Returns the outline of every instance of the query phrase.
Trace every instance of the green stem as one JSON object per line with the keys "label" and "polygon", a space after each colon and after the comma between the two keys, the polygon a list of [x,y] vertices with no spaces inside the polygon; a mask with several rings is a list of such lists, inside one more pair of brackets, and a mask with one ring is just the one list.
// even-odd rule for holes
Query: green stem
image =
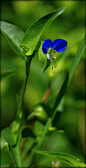
{"label": "green stem", "polygon": [[[11,133],[14,133],[18,131],[21,125],[21,116],[20,118],[22,108],[24,99],[25,92],[27,84],[29,74],[30,70],[30,65],[32,58],[32,56],[28,56],[27,58],[26,65],[26,77],[23,91],[22,95],[18,109],[16,117],[16,119],[13,124],[12,127],[11,131],[13,132]],[[22,113],[22,117],[23,115]],[[23,111],[22,112],[23,113]]]}
{"label": "green stem", "polygon": [[21,109],[23,102],[26,88],[29,74],[30,69],[30,65],[32,58],[33,57],[29,56],[27,57],[26,66],[26,78],[23,92],[22,96],[19,110]]}
{"label": "green stem", "polygon": [[32,58],[35,56],[37,50],[34,50],[33,54],[31,56],[27,56],[26,59],[26,78],[23,92],[20,105],[19,110],[21,109],[23,103],[25,91],[26,89],[28,78],[30,70],[30,66]]}
{"label": "green stem", "polygon": [[36,147],[36,149],[39,149],[43,141],[48,130],[48,128],[52,120],[52,118],[48,118],[48,119],[45,126],[43,133]]}
{"label": "green stem", "polygon": [[34,50],[33,54],[31,56],[27,56],[26,59],[26,78],[23,92],[20,105],[19,110],[20,111],[23,103],[25,91],[26,89],[28,78],[30,70],[30,66],[32,58],[35,56],[37,50]]}
{"label": "green stem", "polygon": [[[48,119],[45,126],[44,130],[40,139],[38,143],[33,149],[38,150],[43,142],[48,130],[48,128],[52,120],[52,118],[48,118]],[[32,150],[33,157],[32,162],[31,160],[30,166],[35,163],[35,155],[37,155],[35,152],[34,154]],[[34,163],[32,163],[33,161],[34,159]]]}
{"label": "green stem", "polygon": [[[32,58],[35,56],[37,50],[38,49],[34,50],[33,54],[29,56],[26,57],[26,63],[25,61],[26,65],[26,78],[23,91],[22,95],[18,109],[16,117],[16,119],[13,124],[11,129],[12,133],[13,133],[17,132],[20,128],[22,120],[23,117],[23,119],[24,119],[23,115],[24,116],[22,108],[24,99],[25,92],[27,84],[29,74],[30,70],[30,66]],[[22,116],[22,118],[20,117]]]}
{"label": "green stem", "polygon": [[[26,59],[27,57],[26,64],[26,78],[24,86],[23,92],[19,106],[16,117],[16,119],[13,123],[12,127],[11,128],[12,135],[14,135],[16,132],[18,137],[19,134],[19,131],[22,124],[23,112],[23,110],[21,111],[23,105],[24,97],[26,89],[28,78],[30,70],[30,66],[32,58],[35,56],[36,50],[35,50],[31,56],[27,56]],[[9,146],[9,151],[11,155],[11,157],[12,157],[14,161],[15,167],[22,167],[21,157],[21,153],[20,150],[21,152],[20,147],[21,149],[20,145],[20,141],[18,141],[18,143],[14,146]],[[22,118],[20,117],[22,116]],[[22,112],[22,115],[21,114]],[[20,136],[19,137],[20,139]]]}
{"label": "green stem", "polygon": [[[16,117],[16,122],[13,123],[11,130],[13,134],[16,133],[17,133],[18,136],[19,134],[19,130],[21,126],[21,118],[20,118],[22,106],[23,104],[25,92],[27,84],[29,74],[30,68],[30,64],[32,59],[31,55],[30,57],[27,57],[26,66],[26,78],[24,86],[23,92],[19,106]],[[9,150],[12,158],[13,158],[15,166],[16,167],[22,167],[21,157],[20,148],[20,143],[19,145],[20,141],[18,144],[13,147],[9,146]],[[23,115],[23,110],[22,112],[22,117]]]}
{"label": "green stem", "polygon": [[24,97],[27,84],[28,79],[28,75],[26,75],[26,78],[23,91],[22,98],[21,99],[19,111],[20,111],[24,100]]}
{"label": "green stem", "polygon": [[23,92],[20,104],[19,111],[20,111],[23,103],[25,92],[27,84],[29,73],[30,69],[30,65],[32,58],[33,57],[29,56],[27,57],[26,66],[26,78]]}

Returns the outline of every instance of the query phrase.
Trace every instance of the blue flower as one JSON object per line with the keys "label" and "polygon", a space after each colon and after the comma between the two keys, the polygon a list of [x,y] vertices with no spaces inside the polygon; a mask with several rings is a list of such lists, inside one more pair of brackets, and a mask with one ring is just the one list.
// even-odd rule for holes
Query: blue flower
{"label": "blue flower", "polygon": [[[56,59],[57,58],[53,56],[56,51],[58,52],[62,52],[66,49],[67,45],[67,41],[66,41],[62,39],[57,39],[52,42],[50,39],[47,39],[47,41],[46,39],[42,45],[42,50],[44,54],[47,54],[47,59],[49,59],[51,61]],[[57,64],[55,67],[57,68]]]}

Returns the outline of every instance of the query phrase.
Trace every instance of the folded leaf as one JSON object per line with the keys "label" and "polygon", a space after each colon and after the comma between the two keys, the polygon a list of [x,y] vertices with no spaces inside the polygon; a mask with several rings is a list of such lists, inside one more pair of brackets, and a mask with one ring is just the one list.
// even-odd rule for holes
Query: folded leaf
{"label": "folded leaf", "polygon": [[40,37],[45,29],[53,22],[55,18],[64,12],[65,8],[64,6],[63,8],[61,8],[57,9],[41,18],[36,21],[26,32],[23,38],[21,43],[21,47],[22,47],[25,53],[25,55],[29,56],[30,54],[31,56],[38,42]]}
{"label": "folded leaf", "polygon": [[20,56],[24,61],[25,59],[25,58],[22,48],[20,46],[21,41],[23,36],[24,36],[24,32],[19,28],[14,25],[11,24],[3,21],[0,22],[1,26],[1,31],[6,37],[11,47],[18,56]]}

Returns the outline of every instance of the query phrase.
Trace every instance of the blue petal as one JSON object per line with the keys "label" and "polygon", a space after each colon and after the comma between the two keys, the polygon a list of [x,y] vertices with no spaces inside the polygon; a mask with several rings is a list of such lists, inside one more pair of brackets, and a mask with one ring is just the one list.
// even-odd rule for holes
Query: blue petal
{"label": "blue petal", "polygon": [[49,39],[47,39],[47,41],[46,39],[42,45],[42,50],[44,54],[47,54],[48,49],[52,46],[52,41]]}
{"label": "blue petal", "polygon": [[67,45],[67,41],[66,41],[62,39],[58,39],[54,40],[51,48],[54,50],[56,50],[58,52],[62,52],[66,49]]}

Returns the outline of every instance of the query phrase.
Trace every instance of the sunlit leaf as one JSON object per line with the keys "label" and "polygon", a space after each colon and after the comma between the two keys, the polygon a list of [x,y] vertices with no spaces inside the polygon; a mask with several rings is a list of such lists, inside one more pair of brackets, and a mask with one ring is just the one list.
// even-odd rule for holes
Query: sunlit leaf
{"label": "sunlit leaf", "polygon": [[21,43],[21,47],[22,47],[25,53],[25,55],[29,56],[30,54],[31,56],[38,42],[40,37],[45,29],[53,22],[55,18],[63,13],[65,9],[65,7],[57,9],[41,18],[36,21],[26,32],[23,38]]}

